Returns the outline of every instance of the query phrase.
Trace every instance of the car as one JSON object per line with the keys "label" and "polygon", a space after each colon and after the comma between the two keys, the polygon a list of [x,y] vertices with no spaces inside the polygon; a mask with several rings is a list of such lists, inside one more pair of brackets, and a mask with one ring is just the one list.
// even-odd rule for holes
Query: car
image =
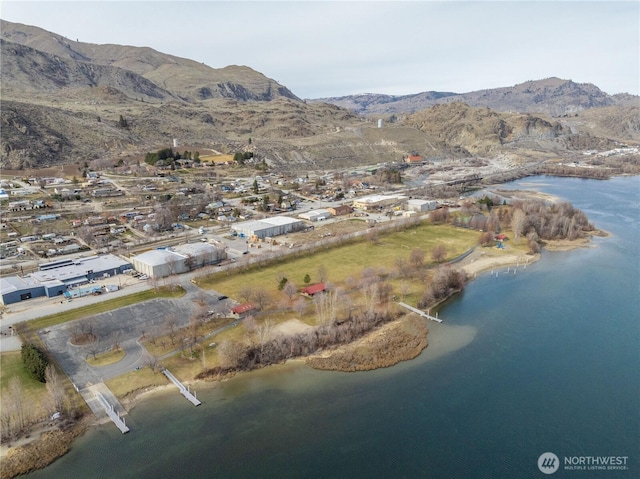
{"label": "car", "polygon": [[148,275],[142,275],[138,278],[141,280],[146,280],[148,279]]}
{"label": "car", "polygon": [[219,297],[218,295],[218,300],[221,301],[229,298],[227,297],[229,296],[224,295],[220,295]]}

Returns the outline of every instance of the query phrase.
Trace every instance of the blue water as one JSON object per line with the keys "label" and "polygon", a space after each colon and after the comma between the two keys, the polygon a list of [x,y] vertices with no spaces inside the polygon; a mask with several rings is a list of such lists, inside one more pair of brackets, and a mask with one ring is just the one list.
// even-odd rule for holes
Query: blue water
{"label": "blue water", "polygon": [[[239,376],[211,390],[198,393],[203,405],[195,409],[175,391],[155,396],[134,408],[126,418],[132,432],[122,436],[112,424],[93,429],[75,444],[71,452],[44,470],[29,474],[30,478],[205,478],[217,477],[334,478],[638,478],[640,472],[640,177],[615,178],[607,181],[538,177],[510,183],[501,188],[533,189],[561,196],[586,212],[595,225],[613,235],[593,240],[594,247],[565,252],[544,252],[542,260],[514,274],[482,275],[439,312],[447,325],[471,326],[477,330],[474,340],[465,347],[434,359],[431,345],[419,358],[388,369],[356,374],[315,371],[295,363]],[[560,471],[545,477],[537,468],[538,457],[548,450],[560,457],[587,456],[627,456],[627,471]],[[434,343],[441,331],[433,324],[430,339]]]}

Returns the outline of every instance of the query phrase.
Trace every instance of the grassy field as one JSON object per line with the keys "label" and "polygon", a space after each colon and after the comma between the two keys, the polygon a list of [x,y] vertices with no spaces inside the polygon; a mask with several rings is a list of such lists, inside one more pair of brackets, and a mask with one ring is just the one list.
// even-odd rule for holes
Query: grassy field
{"label": "grassy field", "polygon": [[365,268],[372,267],[378,272],[387,273],[397,268],[395,263],[399,259],[408,260],[411,251],[417,247],[425,251],[425,261],[429,263],[431,250],[438,244],[445,244],[447,251],[447,260],[456,257],[475,245],[478,237],[477,232],[446,225],[436,225],[422,224],[400,232],[392,232],[381,236],[376,244],[366,240],[329,249],[302,257],[288,257],[274,264],[253,268],[230,276],[220,273],[198,282],[199,286],[213,289],[236,299],[240,300],[240,292],[249,285],[254,289],[263,289],[272,294],[277,295],[278,278],[284,276],[299,287],[305,286],[303,280],[306,274],[310,275],[312,284],[319,281],[318,271],[323,268],[326,272],[326,280],[335,284],[343,283],[349,277],[358,278]]}
{"label": "grassy field", "polygon": [[31,378],[24,367],[19,350],[0,353],[0,389],[4,390],[8,387],[10,379],[14,377],[18,378],[22,384],[23,389],[26,395],[30,397],[46,394],[46,388],[45,384]]}
{"label": "grassy field", "polygon": [[110,351],[100,354],[96,355],[95,358],[91,357],[92,358],[87,359],[87,363],[93,367],[97,367],[104,366],[116,363],[123,359],[126,354],[124,350],[120,349],[114,351]]}

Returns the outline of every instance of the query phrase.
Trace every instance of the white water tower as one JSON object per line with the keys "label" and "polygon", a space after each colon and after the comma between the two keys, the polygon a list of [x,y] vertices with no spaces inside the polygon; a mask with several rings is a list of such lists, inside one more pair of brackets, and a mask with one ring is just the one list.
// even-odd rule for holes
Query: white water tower
{"label": "white water tower", "polygon": [[179,139],[175,138],[173,140],[173,147],[176,148],[178,147],[178,140]]}
{"label": "white water tower", "polygon": [[382,119],[378,119],[378,128],[382,128],[383,124],[383,120]]}

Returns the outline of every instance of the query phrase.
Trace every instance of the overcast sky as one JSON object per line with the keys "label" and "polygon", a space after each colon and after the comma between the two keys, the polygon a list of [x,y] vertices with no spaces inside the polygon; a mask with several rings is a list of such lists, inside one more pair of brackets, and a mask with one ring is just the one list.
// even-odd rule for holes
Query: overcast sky
{"label": "overcast sky", "polygon": [[150,47],[162,52],[192,59],[216,68],[234,64],[248,66],[279,82],[301,98],[315,98],[363,93],[408,94],[432,90],[462,92],[506,86],[553,76],[581,83],[593,83],[609,94],[624,92],[640,94],[640,2],[634,1],[434,1],[296,1],[284,2],[262,1],[208,1],[194,2],[160,1],[56,1],[34,2],[1,0],[0,17],[5,20],[37,26],[81,42],[111,43]]}

